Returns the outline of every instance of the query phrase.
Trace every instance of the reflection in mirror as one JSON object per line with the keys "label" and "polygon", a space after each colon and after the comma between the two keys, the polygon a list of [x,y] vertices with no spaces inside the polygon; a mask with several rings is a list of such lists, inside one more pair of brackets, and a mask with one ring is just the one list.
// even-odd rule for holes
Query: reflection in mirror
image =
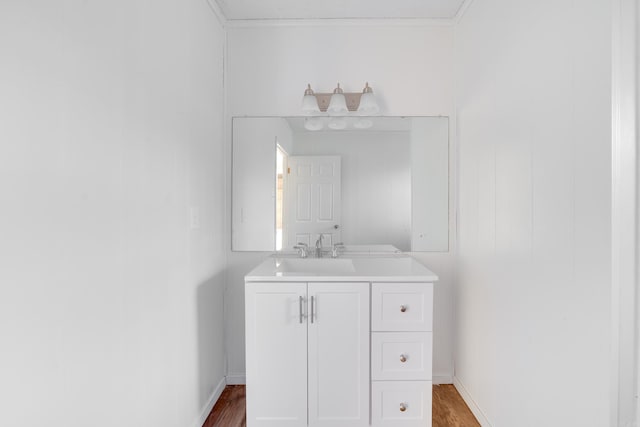
{"label": "reflection in mirror", "polygon": [[348,245],[390,244],[404,251],[448,251],[448,118],[441,117],[346,117],[345,128],[332,130],[326,117],[313,118],[313,126],[309,126],[309,117],[235,117],[233,121],[232,198],[232,251],[263,251],[288,250],[298,243],[314,246],[322,234],[323,248],[341,242]]}

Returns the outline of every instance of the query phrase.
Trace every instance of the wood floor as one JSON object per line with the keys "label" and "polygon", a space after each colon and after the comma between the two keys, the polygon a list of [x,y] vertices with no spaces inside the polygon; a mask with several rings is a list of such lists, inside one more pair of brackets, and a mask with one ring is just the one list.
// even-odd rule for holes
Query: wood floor
{"label": "wood floor", "polygon": [[[433,389],[433,427],[479,427],[480,425],[475,418],[453,385],[435,385]],[[246,427],[245,396],[245,386],[227,386],[202,427]]]}
{"label": "wood floor", "polygon": [[432,419],[433,427],[480,427],[480,425],[454,386],[450,384],[444,385],[433,385]]}

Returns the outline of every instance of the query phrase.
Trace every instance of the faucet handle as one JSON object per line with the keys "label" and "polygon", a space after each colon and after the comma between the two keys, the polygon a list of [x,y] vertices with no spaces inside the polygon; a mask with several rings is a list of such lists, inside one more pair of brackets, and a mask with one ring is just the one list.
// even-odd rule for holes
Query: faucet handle
{"label": "faucet handle", "polygon": [[337,258],[339,254],[339,249],[343,249],[344,248],[344,244],[341,242],[339,243],[335,243],[333,246],[332,252],[332,256],[333,258]]}
{"label": "faucet handle", "polygon": [[292,247],[295,249],[297,249],[299,254],[301,258],[307,258],[308,254],[308,245],[304,243],[297,243],[299,244]]}

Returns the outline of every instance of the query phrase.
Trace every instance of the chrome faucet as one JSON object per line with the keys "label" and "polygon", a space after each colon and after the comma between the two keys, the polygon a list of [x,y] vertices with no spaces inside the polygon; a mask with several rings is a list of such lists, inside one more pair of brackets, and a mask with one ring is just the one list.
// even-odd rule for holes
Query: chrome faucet
{"label": "chrome faucet", "polygon": [[323,234],[321,233],[315,244],[315,250],[316,258],[321,258],[322,256],[322,244]]}
{"label": "chrome faucet", "polygon": [[300,242],[292,248],[297,249],[299,254],[300,258],[307,258],[308,254],[309,247],[308,246],[306,243],[300,243]]}

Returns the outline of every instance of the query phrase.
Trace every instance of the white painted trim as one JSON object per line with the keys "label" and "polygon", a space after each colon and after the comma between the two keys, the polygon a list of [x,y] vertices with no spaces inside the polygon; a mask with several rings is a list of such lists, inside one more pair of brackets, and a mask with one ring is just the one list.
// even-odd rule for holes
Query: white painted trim
{"label": "white painted trim", "polygon": [[196,420],[192,423],[192,427],[202,427],[207,418],[224,390],[226,383],[224,376],[213,391],[209,399],[205,405],[202,409],[200,414]]}
{"label": "white painted trim", "polygon": [[434,385],[449,384],[453,384],[454,379],[452,375],[433,375],[432,378],[432,382]]}
{"label": "white painted trim", "polygon": [[460,380],[454,375],[453,382],[455,387],[467,405],[482,427],[493,427],[484,413],[477,404]]}
{"label": "white painted trim", "polygon": [[612,4],[612,172],[611,261],[612,265],[611,308],[612,334],[611,349],[610,425],[614,427],[628,427],[637,425],[638,407],[637,391],[638,387],[638,315],[640,310],[637,291],[638,229],[637,217],[638,213],[637,104],[637,0],[614,0]]}
{"label": "white painted trim", "polygon": [[460,22],[469,8],[473,2],[475,0],[465,0],[460,7],[457,12],[453,20],[456,25]]}
{"label": "white painted trim", "polygon": [[229,261],[231,250],[231,192],[231,149],[232,145],[230,123],[231,125],[231,119],[228,113],[229,84],[228,80],[229,72],[229,40],[227,28],[225,26],[224,36],[223,59],[223,97],[222,101],[223,109],[223,125],[222,134],[224,143],[223,146],[223,151],[225,159],[223,163],[224,173],[224,186],[225,190],[224,199],[225,206],[224,213],[224,224],[226,224],[224,236],[225,244],[225,252],[227,268],[224,269],[224,276],[225,284],[223,294],[224,343],[225,351],[225,369],[227,380],[229,376],[229,359],[230,355],[228,350],[231,346],[229,342],[230,338],[230,332],[232,323],[229,318],[230,312],[228,305],[230,290],[231,286],[230,281],[230,265]]}
{"label": "white painted trim", "polygon": [[226,28],[233,29],[253,28],[276,27],[328,27],[343,26],[388,27],[392,26],[409,27],[454,26],[454,20],[447,18],[382,18],[378,19],[362,18],[336,18],[334,19],[264,19],[236,20],[228,19],[226,22]]}
{"label": "white painted trim", "polygon": [[226,383],[229,385],[245,385],[246,383],[246,374],[242,373],[235,373],[233,374],[228,374],[226,377]]}
{"label": "white painted trim", "polygon": [[[246,385],[246,374],[231,374],[226,376],[226,385]],[[454,384],[454,377],[450,375],[441,375],[437,376],[432,376],[432,383],[435,385],[450,384]]]}
{"label": "white painted trim", "polygon": [[220,7],[216,0],[205,0],[211,10],[218,20],[220,24],[224,27],[226,26],[227,22],[226,16]]}
{"label": "white painted trim", "polygon": [[[227,375],[226,380],[227,385],[246,385],[246,374],[234,373],[236,374],[231,374]],[[453,384],[454,377],[450,375],[434,375],[432,378],[432,382],[434,385],[445,384]]]}

